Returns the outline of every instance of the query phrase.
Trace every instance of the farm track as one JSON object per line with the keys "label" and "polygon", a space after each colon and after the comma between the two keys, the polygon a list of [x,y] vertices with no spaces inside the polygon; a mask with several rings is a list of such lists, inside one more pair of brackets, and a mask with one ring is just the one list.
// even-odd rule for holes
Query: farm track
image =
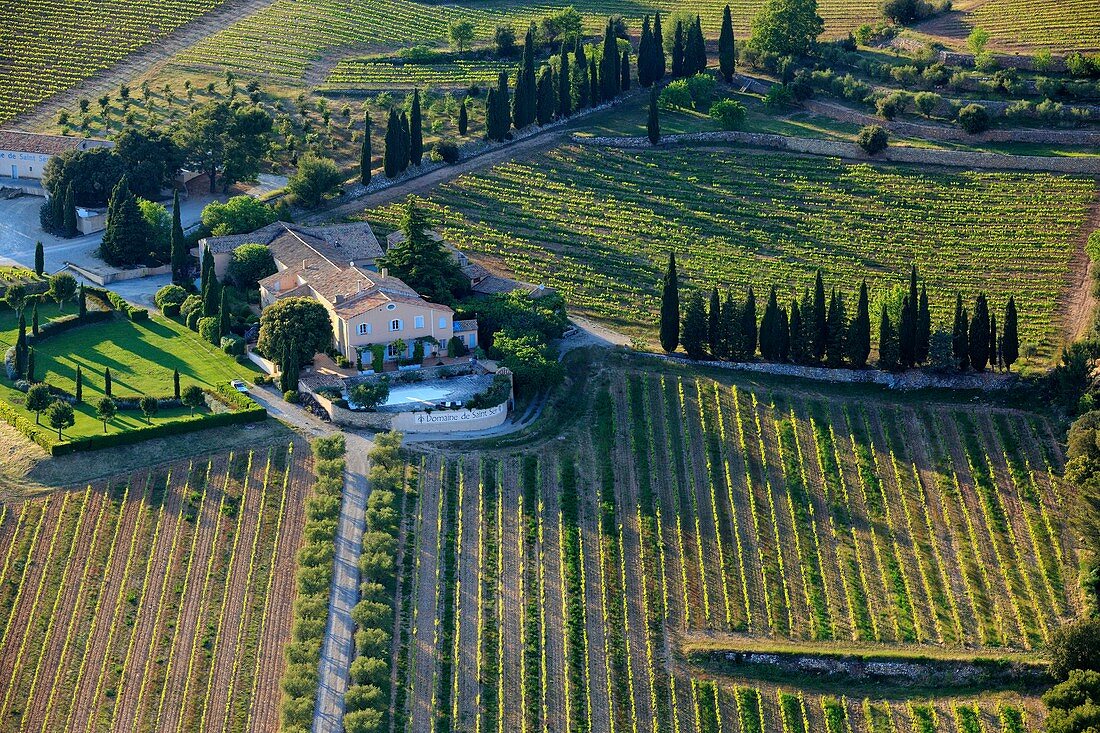
{"label": "farm track", "polygon": [[[283,649],[290,638],[293,603],[297,591],[292,581],[284,586],[285,580],[294,577],[297,550],[301,542],[303,522],[299,521],[304,513],[304,504],[312,483],[312,455],[307,444],[298,440],[293,445],[293,455],[288,457],[287,493],[279,535],[272,550],[271,577],[265,596],[264,619],[254,673],[254,692],[248,714],[249,720],[248,730],[258,733],[277,730],[281,695],[278,683],[285,665]],[[282,593],[271,592],[275,583],[282,579]]]}

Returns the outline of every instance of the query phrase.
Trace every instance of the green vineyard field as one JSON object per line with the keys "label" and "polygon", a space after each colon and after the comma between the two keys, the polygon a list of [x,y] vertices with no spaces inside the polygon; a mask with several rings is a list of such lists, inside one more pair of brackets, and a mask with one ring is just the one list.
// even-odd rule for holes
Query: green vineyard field
{"label": "green vineyard field", "polygon": [[948,689],[926,698],[897,692],[878,700],[847,689],[801,689],[746,677],[716,676],[684,662],[674,649],[681,639],[786,640],[826,651],[832,643],[936,654],[938,650],[1025,654],[1042,649],[1052,629],[1078,612],[1075,549],[1063,507],[1062,455],[1045,420],[1029,413],[944,402],[900,403],[863,394],[708,378],[689,371],[652,369],[627,369],[598,380],[585,419],[562,441],[517,452],[500,449],[421,457],[419,500],[405,517],[416,544],[401,587],[411,589],[413,613],[397,623],[408,661],[398,682],[410,730],[730,731],[882,733],[937,730],[978,719],[985,730],[1040,730],[1044,711],[1036,696],[990,691],[978,698]]}
{"label": "green vineyard field", "polygon": [[[901,282],[913,262],[928,283],[934,325],[945,326],[957,291],[968,301],[984,290],[999,309],[1012,291],[1021,307],[1021,336],[1041,358],[1051,356],[1062,340],[1061,300],[1069,284],[1071,261],[1079,249],[1097,189],[1090,179],[1045,174],[960,172],[868,164],[776,154],[749,154],[736,149],[632,151],[567,146],[526,162],[512,162],[447,183],[430,196],[443,210],[447,239],[527,281],[559,289],[574,309],[601,318],[630,334],[654,339],[660,280],[670,251],[676,253],[681,278],[695,288],[732,287],[741,297],[750,283],[760,298],[773,283],[785,300],[811,284],[816,268],[852,299],[862,278],[868,279],[873,301]],[[394,226],[400,213],[393,207],[366,215]]]}

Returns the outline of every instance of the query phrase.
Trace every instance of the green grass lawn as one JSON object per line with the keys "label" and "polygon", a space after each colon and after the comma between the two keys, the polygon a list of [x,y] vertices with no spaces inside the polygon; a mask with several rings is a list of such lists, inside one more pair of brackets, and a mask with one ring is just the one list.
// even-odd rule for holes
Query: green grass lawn
{"label": "green grass lawn", "polygon": [[[233,379],[254,377],[257,371],[250,365],[241,365],[182,325],[157,315],[151,315],[148,321],[133,322],[118,316],[111,320],[78,328],[50,337],[35,348],[36,375],[39,380],[71,392],[75,392],[75,376],[78,365],[83,370],[83,404],[77,407],[76,424],[62,433],[68,439],[101,432],[103,428],[95,413],[95,405],[104,393],[104,370],[110,367],[115,398],[143,395],[170,396],[173,391],[173,369],[179,369],[182,388],[195,383],[207,390]],[[4,350],[15,341],[15,318],[11,310],[0,311],[0,338]],[[133,429],[147,424],[140,412],[121,412],[108,428],[112,431]],[[4,376],[0,376],[0,398],[21,408],[24,397]],[[187,408],[160,411],[153,423],[192,419]],[[46,306],[39,315],[57,315],[56,306]],[[74,306],[69,304],[66,311],[72,314]]]}
{"label": "green grass lawn", "polygon": [[[4,349],[14,345],[17,339],[18,329],[18,318],[14,310],[0,305],[0,345]],[[62,310],[55,301],[44,299],[38,305],[39,325],[67,316],[71,316],[77,313],[77,306],[72,302],[67,302]],[[27,307],[24,313],[26,319],[28,334],[31,330],[32,314],[32,307]]]}

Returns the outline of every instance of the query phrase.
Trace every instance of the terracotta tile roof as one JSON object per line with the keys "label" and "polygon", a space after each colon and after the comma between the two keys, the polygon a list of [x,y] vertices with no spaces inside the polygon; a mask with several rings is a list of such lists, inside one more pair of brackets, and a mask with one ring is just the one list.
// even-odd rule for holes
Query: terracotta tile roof
{"label": "terracotta tile roof", "polygon": [[370,226],[365,222],[318,227],[311,227],[281,222],[276,222],[250,233],[204,238],[199,245],[210,248],[212,253],[227,253],[246,243],[258,243],[268,246],[277,261],[288,267],[305,259],[322,259],[339,266],[348,266],[353,262],[368,265],[383,254],[381,247]]}
{"label": "terracotta tile roof", "polygon": [[74,150],[81,150],[94,147],[114,147],[114,143],[106,140],[68,136],[39,134],[13,130],[0,130],[0,150],[38,154],[55,155]]}

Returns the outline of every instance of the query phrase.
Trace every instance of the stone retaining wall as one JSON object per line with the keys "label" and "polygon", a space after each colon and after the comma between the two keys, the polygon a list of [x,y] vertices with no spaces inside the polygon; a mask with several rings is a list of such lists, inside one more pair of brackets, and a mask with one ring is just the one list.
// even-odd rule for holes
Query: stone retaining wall
{"label": "stone retaining wall", "polygon": [[[1100,158],[1021,156],[982,152],[928,149],[899,146],[891,146],[877,156],[870,156],[854,143],[760,133],[725,131],[662,136],[659,147],[669,147],[679,145],[722,145],[739,144],[813,155],[837,157],[848,159],[983,169],[1041,171],[1057,173],[1100,175]],[[643,149],[651,146],[647,137],[589,137],[574,135],[573,141],[580,144],[609,147]]]}

